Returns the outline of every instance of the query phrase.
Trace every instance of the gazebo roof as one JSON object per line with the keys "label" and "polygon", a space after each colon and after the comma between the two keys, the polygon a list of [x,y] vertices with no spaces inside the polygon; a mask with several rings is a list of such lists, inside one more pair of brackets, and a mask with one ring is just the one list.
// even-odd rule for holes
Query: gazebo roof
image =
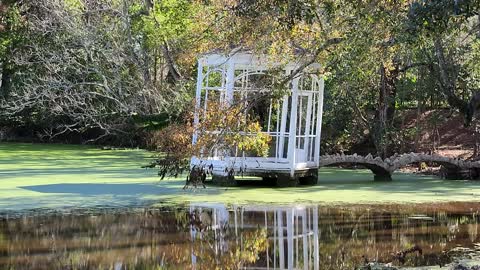
{"label": "gazebo roof", "polygon": [[[258,55],[253,53],[249,51],[237,51],[227,55],[222,53],[214,52],[204,54],[199,57],[199,63],[203,66],[220,66],[226,64],[234,64],[239,67],[245,66],[252,67],[256,67],[260,69],[266,69],[284,65],[285,69],[295,69],[301,66],[303,62],[300,60],[286,64],[278,62],[275,62],[266,55]],[[319,68],[319,64],[312,64],[309,68]]]}

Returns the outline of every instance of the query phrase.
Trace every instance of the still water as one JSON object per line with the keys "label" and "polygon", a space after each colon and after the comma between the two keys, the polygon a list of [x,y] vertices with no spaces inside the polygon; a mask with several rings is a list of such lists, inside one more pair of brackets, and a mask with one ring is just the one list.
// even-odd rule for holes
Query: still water
{"label": "still water", "polygon": [[[404,205],[360,205],[338,206],[312,205],[228,205],[213,203],[197,203],[185,206],[139,209],[81,211],[69,213],[33,214],[10,217],[4,215],[0,221],[0,269],[245,269],[355,269],[367,261],[390,262],[398,266],[437,266],[450,263],[459,256],[475,256],[479,239],[479,217],[480,203],[463,203]],[[412,248],[416,250],[401,257],[401,252]]]}

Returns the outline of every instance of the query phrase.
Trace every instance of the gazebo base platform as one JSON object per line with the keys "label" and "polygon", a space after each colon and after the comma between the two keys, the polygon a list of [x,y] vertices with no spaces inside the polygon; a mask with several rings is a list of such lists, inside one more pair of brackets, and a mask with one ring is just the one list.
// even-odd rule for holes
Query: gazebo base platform
{"label": "gazebo base platform", "polygon": [[[249,172],[248,174],[244,174],[244,176],[262,177],[261,184],[264,185],[282,187],[293,187],[299,185],[313,185],[317,184],[318,180],[318,169],[316,168],[312,169],[299,170],[295,171],[293,178],[289,172],[281,171],[257,172]],[[226,186],[235,186],[241,184],[241,182],[246,182],[249,180],[241,180],[239,176],[229,176],[215,175],[215,173],[212,177],[212,182],[217,185]],[[254,181],[258,183],[260,181]]]}

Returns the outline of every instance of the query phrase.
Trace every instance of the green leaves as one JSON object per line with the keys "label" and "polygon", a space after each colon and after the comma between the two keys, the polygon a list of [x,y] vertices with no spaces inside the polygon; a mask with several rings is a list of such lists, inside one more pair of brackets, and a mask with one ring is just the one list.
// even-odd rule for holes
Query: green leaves
{"label": "green leaves", "polygon": [[15,4],[3,6],[4,8],[0,10],[0,60],[5,58],[9,54],[9,50],[12,50],[14,46],[18,45],[22,38],[22,31],[25,25],[25,22],[21,14],[20,7]]}
{"label": "green leaves", "polygon": [[191,20],[194,9],[191,1],[183,0],[164,0],[161,1],[155,0],[152,8],[146,7],[139,4],[131,5],[130,12],[133,16],[133,24],[135,33],[144,36],[146,44],[150,48],[162,46],[167,41],[180,39],[190,32],[193,23]]}
{"label": "green leaves", "polygon": [[480,8],[480,1],[476,0],[464,0],[460,1],[452,0],[427,0],[425,1],[414,1],[411,5],[408,14],[408,19],[406,22],[408,31],[414,34],[420,31],[427,35],[433,35],[441,33],[460,26],[466,19],[475,15]]}

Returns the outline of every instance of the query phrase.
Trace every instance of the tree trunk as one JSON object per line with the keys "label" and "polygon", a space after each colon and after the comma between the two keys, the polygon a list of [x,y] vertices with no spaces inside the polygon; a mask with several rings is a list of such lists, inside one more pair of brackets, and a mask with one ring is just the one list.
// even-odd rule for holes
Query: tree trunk
{"label": "tree trunk", "polygon": [[381,83],[379,89],[379,95],[377,109],[375,116],[373,137],[378,156],[385,158],[389,154],[388,147],[389,142],[387,132],[389,128],[393,126],[395,111],[397,89],[396,91],[396,84],[399,74],[398,64],[395,64],[394,70],[387,71],[383,63],[380,68]]}
{"label": "tree trunk", "polygon": [[146,0],[144,1],[146,9],[149,10],[153,8],[153,0]]}
{"label": "tree trunk", "polygon": [[396,108],[396,103],[397,91],[396,84],[397,84],[400,71],[398,62],[394,60],[394,67],[385,78],[386,82],[387,92],[388,96],[387,97],[387,124],[391,126],[393,126],[393,121],[395,116]]}
{"label": "tree trunk", "polygon": [[387,109],[388,109],[387,100],[387,92],[385,68],[382,64],[380,69],[381,77],[380,93],[379,94],[377,114],[378,115],[377,124],[377,128],[375,132],[376,133],[377,141],[376,146],[377,144],[377,154],[382,158],[386,157],[386,140],[385,136],[386,131]]}
{"label": "tree trunk", "polygon": [[158,49],[156,48],[154,48],[154,61],[153,80],[153,84],[156,88],[157,85],[158,71],[158,63],[159,65],[158,56]]}
{"label": "tree trunk", "polygon": [[480,154],[480,130],[479,126],[478,121],[475,121],[474,124],[473,132],[474,140],[474,145],[473,154],[471,158],[475,160],[477,160]]}
{"label": "tree trunk", "polygon": [[0,85],[0,97],[4,97],[4,98],[8,96],[10,92],[11,88],[11,83],[13,72],[8,65],[7,61],[4,61],[2,64],[1,84]]}
{"label": "tree trunk", "polygon": [[480,39],[480,14],[478,14],[477,17],[477,34],[476,32],[477,39]]}
{"label": "tree trunk", "polygon": [[[143,39],[143,43],[141,47],[142,67],[143,71],[143,75],[144,85],[148,86],[152,86],[152,79],[150,71],[150,66],[151,66],[148,46],[146,44],[146,39],[147,39],[144,35]],[[152,10],[154,4],[152,0],[145,0],[144,3],[145,15],[149,15]]]}
{"label": "tree trunk", "polygon": [[168,69],[167,78],[167,82],[174,84],[182,78],[182,76],[179,71],[173,58],[171,51],[167,42],[168,41],[164,41],[164,45],[162,47],[163,51],[163,55],[165,59]]}
{"label": "tree trunk", "polygon": [[441,40],[438,37],[434,42],[435,50],[435,54],[438,62],[439,74],[438,78],[440,87],[442,94],[446,96],[448,104],[452,107],[458,109],[462,115],[464,115],[468,120],[466,121],[471,121],[471,116],[468,107],[468,102],[458,97],[455,92],[457,75],[457,72],[451,68],[451,64],[447,63],[447,58],[445,57],[444,48]]}
{"label": "tree trunk", "polygon": [[143,73],[144,85],[149,86],[153,85],[152,84],[151,76],[150,71],[150,58],[147,46],[145,44],[142,49],[142,53],[143,63],[142,62]]}
{"label": "tree trunk", "polygon": [[417,106],[417,110],[415,128],[415,133],[414,150],[415,152],[419,152],[419,144],[421,131],[420,130],[420,117],[422,112],[423,102],[418,102]]}

